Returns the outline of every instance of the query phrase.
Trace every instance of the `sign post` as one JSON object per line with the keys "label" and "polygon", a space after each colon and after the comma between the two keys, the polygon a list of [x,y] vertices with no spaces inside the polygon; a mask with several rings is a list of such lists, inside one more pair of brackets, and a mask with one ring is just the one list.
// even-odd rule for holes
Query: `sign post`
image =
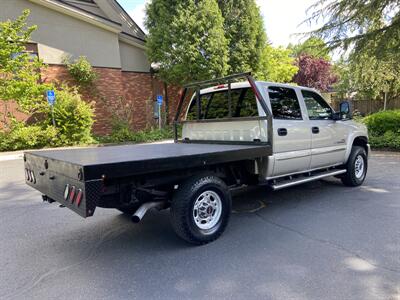
{"label": "sign post", "polygon": [[54,106],[56,99],[55,91],[53,90],[48,90],[47,93],[47,99],[48,103],[51,107],[52,119],[53,126],[56,127],[54,116]]}
{"label": "sign post", "polygon": [[157,95],[158,112],[159,129],[163,128],[162,127],[161,108],[163,101],[163,96],[161,95]]}

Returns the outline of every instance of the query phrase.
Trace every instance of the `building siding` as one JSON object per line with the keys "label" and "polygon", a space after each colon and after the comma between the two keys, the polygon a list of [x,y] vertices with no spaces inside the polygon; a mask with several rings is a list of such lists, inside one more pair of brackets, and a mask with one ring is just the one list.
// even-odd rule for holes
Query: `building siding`
{"label": "building siding", "polygon": [[0,21],[4,21],[8,19],[13,19],[19,16],[24,9],[29,9],[31,13],[28,20],[28,24],[33,25],[37,25],[38,29],[32,34],[32,40],[38,43],[39,49],[39,56],[45,63],[52,64],[61,64],[65,55],[70,55],[74,57],[82,56],[86,56],[93,66],[117,68],[121,68],[121,62],[119,48],[118,34],[106,30],[72,17],[30,2],[26,0],[1,0],[0,5]]}
{"label": "building siding", "polygon": [[144,50],[138,48],[121,41],[120,42],[120,51],[121,61],[122,71],[150,72],[150,65],[147,57]]}

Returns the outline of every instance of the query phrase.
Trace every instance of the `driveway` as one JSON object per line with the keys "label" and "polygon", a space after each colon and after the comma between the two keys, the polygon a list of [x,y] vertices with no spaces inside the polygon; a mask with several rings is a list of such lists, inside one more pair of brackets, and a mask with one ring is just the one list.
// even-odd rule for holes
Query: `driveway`
{"label": "driveway", "polygon": [[140,225],[131,224],[129,218],[114,210],[97,209],[94,218],[83,219],[74,213],[55,204],[42,203],[39,193],[24,184],[22,159],[0,161],[0,299],[241,299],[400,299],[400,154],[378,153],[371,158],[369,173],[364,185],[357,188],[346,188],[335,178],[311,183],[277,192],[268,191],[264,188],[252,188],[235,194],[234,201],[234,213],[225,234],[216,242],[200,247],[190,246],[175,236],[169,223],[168,211],[148,213]]}

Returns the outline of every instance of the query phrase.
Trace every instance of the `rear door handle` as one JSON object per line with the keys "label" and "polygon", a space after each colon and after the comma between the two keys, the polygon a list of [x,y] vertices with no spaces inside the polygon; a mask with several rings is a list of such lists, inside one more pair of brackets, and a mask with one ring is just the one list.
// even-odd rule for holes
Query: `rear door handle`
{"label": "rear door handle", "polygon": [[286,136],[287,134],[288,133],[286,128],[279,128],[277,131],[279,136]]}
{"label": "rear door handle", "polygon": [[312,127],[312,133],[314,134],[318,134],[319,132],[319,127]]}

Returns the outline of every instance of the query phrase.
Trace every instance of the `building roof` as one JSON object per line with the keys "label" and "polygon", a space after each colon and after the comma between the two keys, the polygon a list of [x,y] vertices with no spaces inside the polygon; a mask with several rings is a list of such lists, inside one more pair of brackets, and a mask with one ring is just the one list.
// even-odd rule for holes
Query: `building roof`
{"label": "building roof", "polygon": [[29,0],[31,1],[40,4],[58,11],[63,12],[91,23],[119,33],[120,37],[126,41],[130,41],[138,46],[144,46],[146,36],[144,32],[134,21],[118,2],[117,0]]}

